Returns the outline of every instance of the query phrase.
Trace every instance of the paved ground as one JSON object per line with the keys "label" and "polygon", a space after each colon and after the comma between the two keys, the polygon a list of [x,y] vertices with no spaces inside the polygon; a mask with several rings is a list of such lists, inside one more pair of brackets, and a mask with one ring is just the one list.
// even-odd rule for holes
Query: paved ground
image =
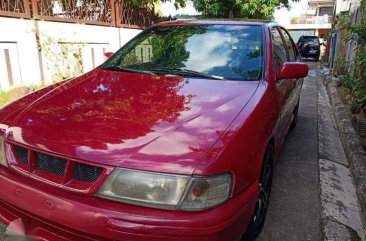
{"label": "paved ground", "polygon": [[345,241],[343,240],[361,241],[365,241],[363,225],[361,221],[360,210],[356,193],[352,171],[348,168],[350,166],[345,154],[338,129],[337,121],[340,122],[335,117],[326,86],[324,81],[318,81],[318,119],[319,141],[319,169],[320,191],[321,214],[323,231],[325,240],[334,241]]}
{"label": "paved ground", "polygon": [[1,224],[0,225],[0,239],[1,241],[4,240],[5,230],[5,226]]}
{"label": "paved ground", "polygon": [[[279,162],[275,169],[274,177],[268,216],[267,217],[263,232],[257,241],[301,241],[306,240],[317,241],[321,240],[320,202],[319,197],[318,147],[317,124],[317,93],[316,78],[312,77],[307,77],[304,83],[301,97],[298,123],[297,127],[288,134],[286,141],[283,147]],[[318,63],[308,62],[310,69],[314,69]],[[314,71],[311,71],[309,76],[314,76]]]}

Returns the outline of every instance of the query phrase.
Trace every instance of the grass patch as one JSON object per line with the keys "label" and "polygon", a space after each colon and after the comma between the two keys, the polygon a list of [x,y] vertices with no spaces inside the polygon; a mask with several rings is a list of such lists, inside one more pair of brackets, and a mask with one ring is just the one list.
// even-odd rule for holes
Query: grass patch
{"label": "grass patch", "polygon": [[5,105],[25,95],[42,88],[46,86],[45,84],[40,84],[42,85],[38,85],[30,87],[18,87],[10,90],[4,91],[0,91],[0,108]]}
{"label": "grass patch", "polygon": [[6,104],[10,101],[10,91],[1,91],[0,94],[0,107]]}

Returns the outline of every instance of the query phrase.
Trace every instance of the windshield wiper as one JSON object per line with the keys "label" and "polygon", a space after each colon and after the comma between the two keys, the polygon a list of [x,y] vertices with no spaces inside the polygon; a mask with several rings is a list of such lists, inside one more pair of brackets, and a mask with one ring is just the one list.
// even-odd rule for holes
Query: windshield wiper
{"label": "windshield wiper", "polygon": [[123,72],[138,73],[148,74],[152,75],[156,75],[156,74],[150,71],[141,70],[135,69],[125,68],[118,66],[110,66],[106,67],[101,67],[100,69],[104,70],[117,71]]}
{"label": "windshield wiper", "polygon": [[206,78],[219,80],[223,80],[224,78],[224,77],[212,75],[207,74],[192,70],[183,68],[167,67],[155,67],[150,69],[153,71],[162,71],[171,73],[179,75],[186,75],[194,77],[201,77]]}

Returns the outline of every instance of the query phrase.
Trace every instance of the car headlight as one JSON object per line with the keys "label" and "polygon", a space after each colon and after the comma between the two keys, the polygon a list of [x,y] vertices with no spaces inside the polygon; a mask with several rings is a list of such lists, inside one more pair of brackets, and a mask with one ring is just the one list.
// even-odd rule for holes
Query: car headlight
{"label": "car headlight", "polygon": [[5,159],[4,143],[4,139],[0,137],[0,165],[7,166],[6,157]]}
{"label": "car headlight", "polygon": [[224,202],[229,198],[231,189],[231,175],[227,174],[211,177],[193,177],[181,175],[174,175],[140,171],[118,168],[116,168],[107,179],[100,188],[97,195],[99,197],[132,204],[149,207],[173,210],[198,211],[210,208],[218,205]]}

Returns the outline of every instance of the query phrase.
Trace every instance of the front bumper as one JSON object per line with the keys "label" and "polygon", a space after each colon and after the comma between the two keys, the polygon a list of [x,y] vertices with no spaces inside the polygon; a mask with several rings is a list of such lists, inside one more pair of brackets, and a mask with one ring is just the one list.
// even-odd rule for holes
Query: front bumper
{"label": "front bumper", "polygon": [[134,241],[147,241],[163,240],[172,241],[197,240],[218,241],[227,240],[234,241],[239,240],[249,221],[255,206],[257,191],[257,185],[253,185],[224,204],[211,210],[199,212],[183,212],[154,209],[118,203],[93,197],[78,195],[53,189],[47,185],[36,183],[32,180],[13,174],[6,169],[0,167],[0,220],[7,224],[19,218],[23,221],[26,235],[35,240],[111,240]]}

